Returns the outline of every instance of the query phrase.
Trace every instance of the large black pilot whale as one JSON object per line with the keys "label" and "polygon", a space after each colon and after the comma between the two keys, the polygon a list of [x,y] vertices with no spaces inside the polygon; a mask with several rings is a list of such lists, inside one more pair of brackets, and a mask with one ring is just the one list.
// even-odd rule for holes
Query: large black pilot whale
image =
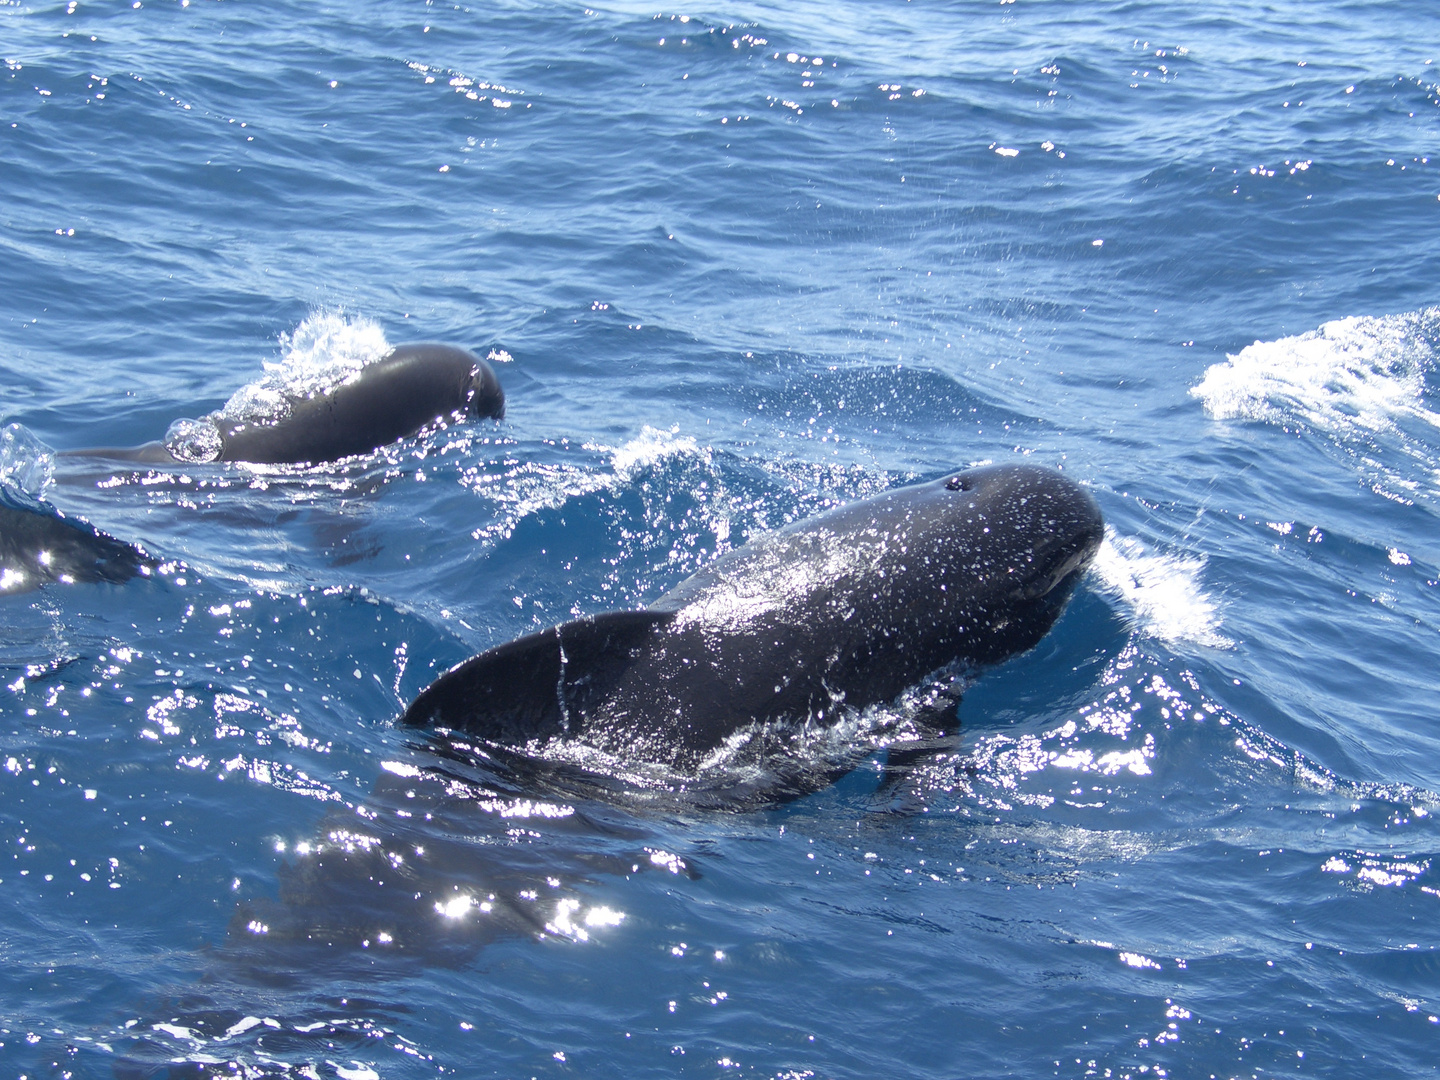
{"label": "large black pilot whale", "polygon": [[311,395],[285,394],[282,413],[273,419],[232,419],[219,412],[201,422],[209,439],[181,446],[170,440],[135,447],[86,450],[83,455],[149,463],[221,461],[263,463],[323,463],[366,452],[415,434],[432,423],[466,416],[503,418],[505,396],[491,364],[469,351],[455,346],[433,343],[402,344],[328,392]]}
{"label": "large black pilot whale", "polygon": [[606,613],[565,623],[481,653],[446,672],[419,695],[401,718],[405,724],[450,729],[502,747],[522,749],[557,739],[578,740],[604,751],[693,771],[738,731],[768,723],[830,724],[848,710],[890,701],[932,676],[995,663],[1033,647],[1052,626],[1103,538],[1102,514],[1088,492],[1058,472],[1033,466],[1007,465],[981,468],[857,501],[752,540],[688,578],[643,610]]}

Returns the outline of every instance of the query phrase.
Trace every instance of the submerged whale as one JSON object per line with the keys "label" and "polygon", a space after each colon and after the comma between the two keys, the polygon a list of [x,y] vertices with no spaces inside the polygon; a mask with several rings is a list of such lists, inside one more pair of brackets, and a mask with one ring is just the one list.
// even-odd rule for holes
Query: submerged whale
{"label": "submerged whale", "polygon": [[47,504],[24,505],[0,487],[0,595],[31,591],[49,583],[102,582],[121,582],[152,571],[156,562],[138,548],[101,532],[85,522],[66,517]]}
{"label": "submerged whale", "polygon": [[79,451],[82,455],[148,463],[224,461],[262,463],[323,463],[366,452],[415,434],[433,423],[470,416],[503,418],[505,396],[491,364],[467,350],[446,344],[419,343],[398,346],[383,358],[365,366],[356,376],[327,392],[310,396],[286,395],[280,416],[273,420],[235,420],[218,413],[190,426],[204,434],[127,448],[107,448]]}
{"label": "submerged whale", "polygon": [[752,540],[683,581],[645,609],[593,615],[532,634],[475,656],[440,676],[405,710],[401,723],[465,733],[498,746],[521,748],[554,739],[579,740],[602,750],[693,771],[729,737],[752,725],[834,723],[845,711],[881,703],[948,671],[992,664],[1033,647],[1054,623],[1103,538],[1099,507],[1085,490],[1055,471],[1026,465],[981,468],[851,503]]}

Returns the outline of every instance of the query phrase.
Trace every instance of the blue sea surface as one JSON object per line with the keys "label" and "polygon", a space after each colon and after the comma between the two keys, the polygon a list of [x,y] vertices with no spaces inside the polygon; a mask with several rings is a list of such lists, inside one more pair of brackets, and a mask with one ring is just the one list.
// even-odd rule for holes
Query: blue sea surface
{"label": "blue sea surface", "polygon": [[[807,0],[659,8],[632,3],[226,0],[0,0],[0,483],[141,547],[162,564],[149,578],[7,589],[0,602],[0,1072],[7,1076],[1019,1078],[1414,1077],[1440,1073],[1440,7],[1418,3]],[[1065,615],[1038,648],[974,679],[954,746],[892,778],[874,713],[842,725],[856,769],[797,798],[763,798],[765,775],[723,761],[702,799],[626,760],[603,763],[608,784],[571,790],[487,782],[395,719],[434,676],[474,652],[581,614],[643,605],[746,538],[846,501],[983,461],[1057,466],[1095,494],[1107,539]],[[159,440],[170,425],[430,339],[491,355],[509,397],[506,419],[457,425],[332,466],[108,466],[58,452]]]}

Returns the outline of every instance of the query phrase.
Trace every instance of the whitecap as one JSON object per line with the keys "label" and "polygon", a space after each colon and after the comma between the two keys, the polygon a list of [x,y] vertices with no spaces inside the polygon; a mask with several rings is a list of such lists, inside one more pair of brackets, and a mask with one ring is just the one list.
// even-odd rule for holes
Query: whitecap
{"label": "whitecap", "polygon": [[1191,390],[1212,417],[1279,421],[1296,417],[1326,431],[1341,432],[1358,428],[1374,431],[1388,430],[1397,415],[1410,414],[1440,428],[1440,415],[1426,407],[1425,374],[1434,362],[1434,349],[1428,337],[1440,321],[1440,307],[1423,311],[1383,317],[1349,317],[1322,324],[1317,330],[1268,342],[1258,341],[1208,368],[1201,382]]}
{"label": "whitecap", "polygon": [[1213,419],[1257,421],[1321,433],[1347,454],[1378,493],[1406,501],[1428,486],[1432,495],[1440,489],[1440,467],[1435,442],[1440,416],[1428,400],[1427,381],[1438,371],[1435,342],[1440,331],[1440,307],[1396,315],[1347,317],[1322,324],[1317,330],[1268,342],[1258,341],[1208,368],[1200,382],[1189,390]]}
{"label": "whitecap", "polygon": [[688,456],[708,457],[708,452],[702,452],[694,437],[680,435],[678,425],[672,426],[668,432],[645,425],[639,435],[611,453],[611,458],[616,474],[621,478],[627,478],[639,469],[654,467],[669,459]]}

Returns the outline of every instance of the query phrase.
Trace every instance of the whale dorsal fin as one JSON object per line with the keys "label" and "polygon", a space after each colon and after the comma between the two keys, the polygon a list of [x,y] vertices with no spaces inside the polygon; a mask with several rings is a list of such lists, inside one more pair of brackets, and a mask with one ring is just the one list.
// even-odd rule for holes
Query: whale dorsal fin
{"label": "whale dorsal fin", "polygon": [[612,612],[583,618],[525,636],[482,653],[447,671],[418,696],[400,720],[409,726],[450,728],[493,741],[514,744],[569,734],[569,689],[602,672],[611,672],[627,663],[630,650],[656,626],[672,620],[672,613],[645,610]]}

